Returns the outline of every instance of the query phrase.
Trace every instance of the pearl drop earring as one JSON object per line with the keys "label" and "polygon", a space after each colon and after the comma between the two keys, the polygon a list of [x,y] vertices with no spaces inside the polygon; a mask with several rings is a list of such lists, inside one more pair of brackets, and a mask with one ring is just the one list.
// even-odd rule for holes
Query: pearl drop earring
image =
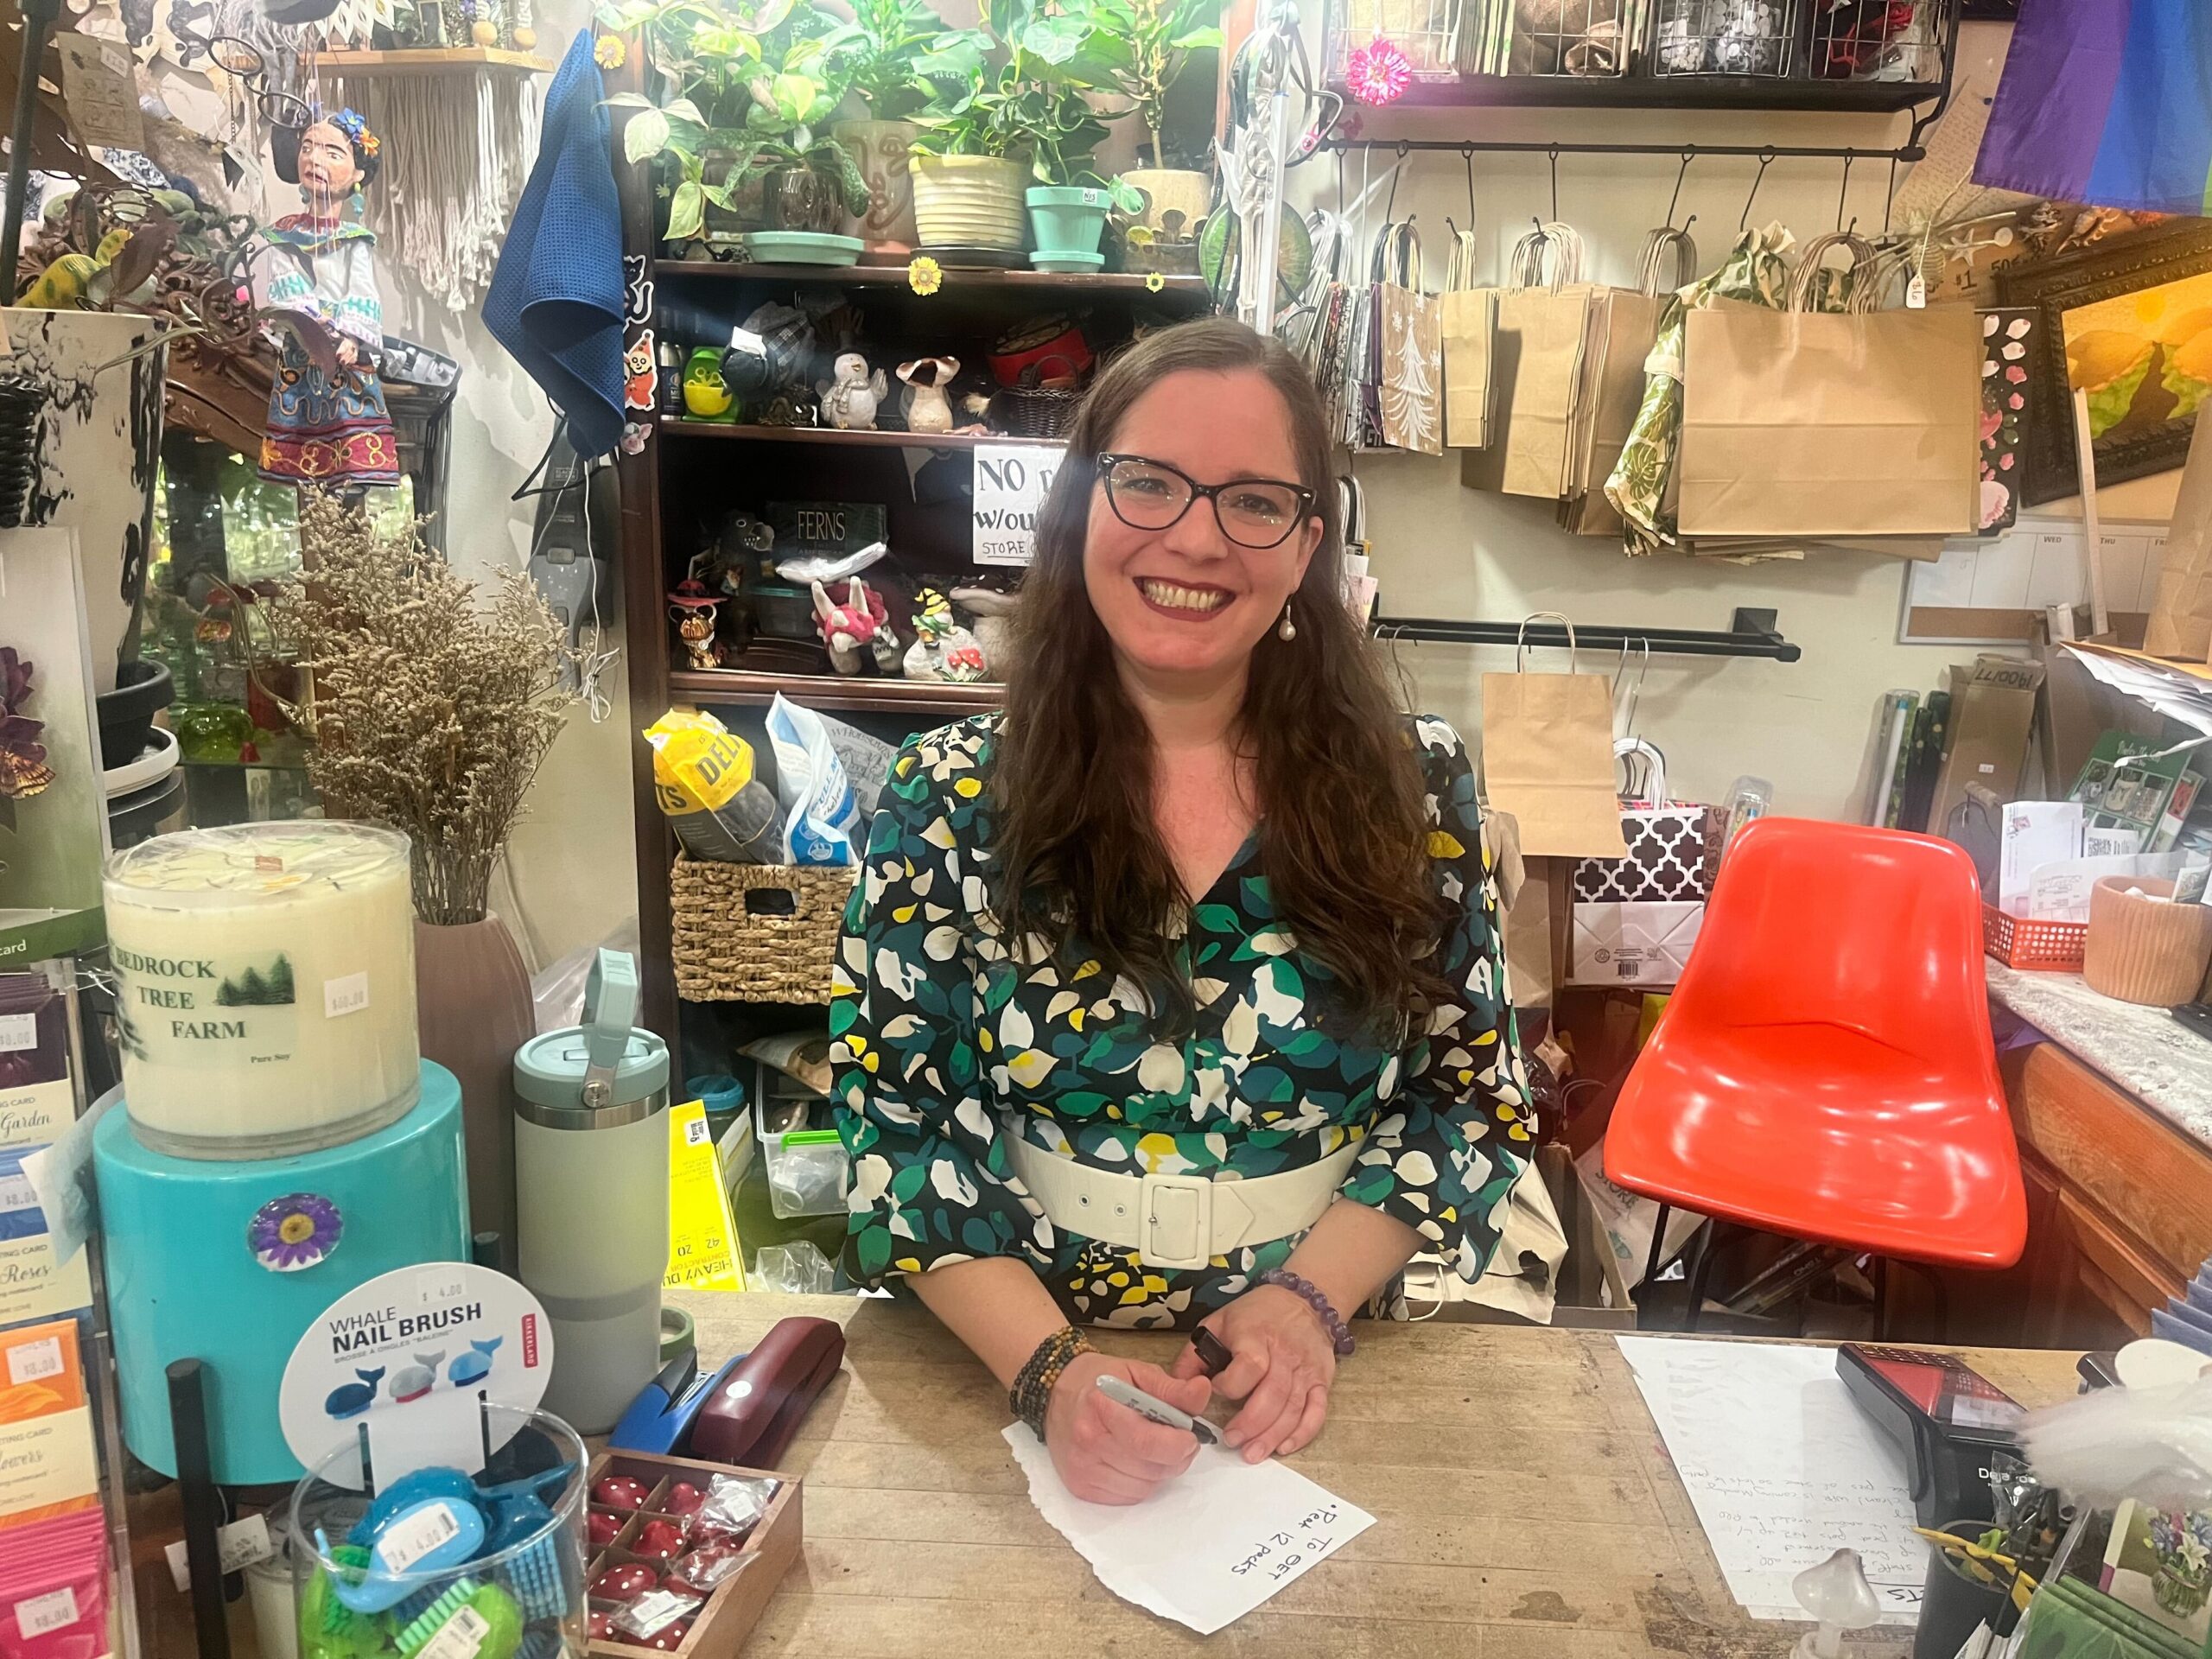
{"label": "pearl drop earring", "polygon": [[1292,615],[1290,601],[1287,599],[1282,616],[1276,631],[1278,638],[1282,641],[1287,643],[1295,639],[1297,632]]}

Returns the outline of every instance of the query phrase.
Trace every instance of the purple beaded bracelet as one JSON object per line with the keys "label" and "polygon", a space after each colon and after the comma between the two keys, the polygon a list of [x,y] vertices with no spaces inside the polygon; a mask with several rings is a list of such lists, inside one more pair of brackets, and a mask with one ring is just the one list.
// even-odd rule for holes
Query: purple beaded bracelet
{"label": "purple beaded bracelet", "polygon": [[1301,1276],[1281,1268],[1263,1273],[1257,1282],[1283,1287],[1307,1302],[1322,1323],[1338,1356],[1349,1356],[1356,1346],[1351,1331],[1324,1294],[1310,1281]]}

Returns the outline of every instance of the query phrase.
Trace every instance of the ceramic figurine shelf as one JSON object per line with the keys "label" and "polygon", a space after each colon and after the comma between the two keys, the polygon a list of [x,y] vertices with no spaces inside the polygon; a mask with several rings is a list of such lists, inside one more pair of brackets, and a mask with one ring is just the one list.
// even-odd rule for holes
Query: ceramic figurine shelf
{"label": "ceramic figurine shelf", "polygon": [[472,46],[444,48],[356,49],[327,51],[315,57],[315,65],[322,73],[355,79],[486,73],[539,74],[550,73],[556,67],[552,61],[529,52],[495,48]]}
{"label": "ceramic figurine shelf", "polygon": [[[945,266],[942,272],[942,291],[977,290],[997,294],[1047,295],[1073,299],[1111,296],[1182,309],[1204,308],[1210,297],[1204,279],[1194,276],[1163,276],[1159,292],[1149,290],[1146,274],[1126,272],[1071,273]],[[703,279],[909,289],[907,268],[904,264],[880,265],[806,265],[682,259],[656,259],[653,269],[656,278]]]}
{"label": "ceramic figurine shelf", "polygon": [[842,430],[832,428],[726,424],[676,417],[662,417],[660,430],[669,437],[706,437],[791,443],[816,443],[845,447],[946,449],[971,449],[985,444],[1061,445],[1065,440],[1021,437],[1005,434],[919,434],[900,430]]}
{"label": "ceramic figurine shelf", "polygon": [[880,710],[962,716],[999,707],[1004,694],[1003,685],[995,682],[966,683],[767,672],[728,668],[704,671],[671,670],[667,677],[671,693],[705,703],[765,704],[779,692],[810,708],[836,712]]}

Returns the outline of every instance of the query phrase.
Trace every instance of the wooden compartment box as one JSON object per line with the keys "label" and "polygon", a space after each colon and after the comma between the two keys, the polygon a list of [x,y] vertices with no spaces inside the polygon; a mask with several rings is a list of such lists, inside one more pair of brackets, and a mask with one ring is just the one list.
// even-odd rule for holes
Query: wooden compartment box
{"label": "wooden compartment box", "polygon": [[[709,1493],[715,1476],[735,1476],[772,1480],[779,1484],[767,1508],[742,1541],[743,1554],[758,1559],[713,1589],[678,1647],[664,1650],[619,1639],[589,1641],[588,1651],[607,1659],[640,1659],[665,1651],[683,1659],[724,1659],[737,1653],[798,1552],[803,1538],[802,1483],[798,1478],[686,1458],[609,1450],[594,1459],[588,1472],[588,1492],[607,1476],[629,1476],[650,1488],[645,1504],[626,1517],[614,1543],[592,1552],[586,1576],[588,1586],[608,1567],[640,1561],[659,1574],[666,1565],[632,1554],[628,1547],[646,1522],[657,1519],[683,1521],[659,1508],[671,1486],[683,1480]],[[589,1610],[613,1613],[619,1605],[592,1598]]]}

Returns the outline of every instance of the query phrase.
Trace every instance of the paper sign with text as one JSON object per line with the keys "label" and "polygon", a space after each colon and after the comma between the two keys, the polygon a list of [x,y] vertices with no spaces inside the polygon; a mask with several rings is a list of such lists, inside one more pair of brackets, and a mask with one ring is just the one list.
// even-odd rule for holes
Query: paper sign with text
{"label": "paper sign with text", "polygon": [[1025,567],[1031,560],[1038,518],[1053,479],[1065,457],[1065,450],[1056,445],[979,444],[975,452],[972,553],[976,563]]}

